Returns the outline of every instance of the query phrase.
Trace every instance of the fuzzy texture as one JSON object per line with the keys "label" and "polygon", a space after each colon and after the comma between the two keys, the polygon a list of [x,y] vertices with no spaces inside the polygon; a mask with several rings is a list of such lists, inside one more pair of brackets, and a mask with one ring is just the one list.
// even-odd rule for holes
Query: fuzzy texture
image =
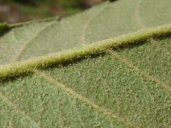
{"label": "fuzzy texture", "polygon": [[46,22],[55,21],[56,19],[56,21],[60,20],[59,16],[57,16],[55,17],[43,19],[31,20],[31,21],[16,23],[7,25],[11,28],[16,28],[21,27],[27,25],[33,24],[33,23],[37,22],[41,23],[42,22]]}
{"label": "fuzzy texture", "polygon": [[147,28],[151,28],[170,23],[171,21],[171,4],[170,0],[161,1],[153,0],[131,0],[131,2],[128,0],[119,0],[112,3],[108,1],[103,3],[86,11],[78,14],[63,18],[59,20],[58,18],[33,21],[25,23],[20,23],[17,25],[9,25],[12,27],[10,31],[0,38],[0,44],[1,48],[0,53],[0,65],[5,64],[13,63],[15,61],[26,60],[35,57],[43,56],[48,54],[55,53],[89,44],[111,38],[138,31]]}
{"label": "fuzzy texture", "polygon": [[23,127],[27,128],[31,127],[36,128],[60,127],[77,128],[98,127],[105,128],[143,128],[141,127],[154,128],[158,127],[167,128],[171,127],[171,89],[170,84],[171,80],[169,76],[171,64],[170,48],[171,46],[171,38],[157,40],[157,44],[149,39],[142,45],[124,49],[112,50],[107,50],[105,54],[92,58],[88,58],[78,62],[72,63],[63,67],[61,66],[54,66],[42,70],[36,69],[32,75],[22,76],[16,79],[8,80],[1,83],[0,90],[0,126],[9,127]]}
{"label": "fuzzy texture", "polygon": [[0,37],[0,127],[29,128],[47,128],[51,127],[64,128],[157,128],[155,127],[167,128],[171,128],[171,50],[171,24],[160,26],[171,22],[170,0],[161,1],[155,0],[124,0],[120,0],[112,3],[107,2],[82,13],[59,20],[38,21],[11,26],[11,30]]}
{"label": "fuzzy texture", "polygon": [[66,62],[69,61],[75,60],[83,57],[88,56],[95,54],[102,53],[108,49],[123,47],[127,45],[141,43],[149,38],[153,38],[165,36],[171,34],[171,26],[170,24],[164,26],[145,30],[130,34],[121,36],[116,38],[112,38],[88,45],[81,48],[76,48],[72,50],[70,50],[55,54],[41,57],[39,57],[25,61],[11,64],[9,65],[5,65],[0,67],[0,79],[5,79],[9,77],[13,77],[28,73],[33,72],[34,69],[41,68],[46,68],[52,66],[56,64],[61,64]]}

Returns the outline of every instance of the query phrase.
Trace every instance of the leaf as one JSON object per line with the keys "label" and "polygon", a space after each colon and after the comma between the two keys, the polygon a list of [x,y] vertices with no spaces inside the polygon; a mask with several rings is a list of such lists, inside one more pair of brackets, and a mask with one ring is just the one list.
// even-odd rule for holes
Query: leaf
{"label": "leaf", "polygon": [[144,41],[145,41],[151,38],[161,38],[165,37],[171,34],[171,24],[167,24],[169,25],[166,25],[151,29],[148,29],[129,34],[114,38],[112,38],[88,45],[81,48],[77,48],[59,53],[49,55],[30,59],[27,61],[9,64],[10,65],[4,65],[0,67],[0,79],[3,80],[8,78],[22,75],[30,73],[34,71],[34,69],[41,68],[45,68],[58,64],[62,64],[69,63],[78,59],[85,58],[85,56],[90,56],[94,54],[96,55],[104,53],[107,49],[115,49],[125,47],[132,45],[138,45],[144,43]]}
{"label": "leaf", "polygon": [[[13,75],[7,74],[13,78],[0,81],[0,127],[35,128],[57,127],[61,128],[65,127],[72,128],[96,128],[100,127],[105,128],[112,128],[116,127],[121,128],[136,128],[145,127],[154,128],[158,127],[167,128],[171,127],[171,72],[171,57],[170,52],[171,44],[171,40],[170,36],[171,32],[170,25],[162,26],[152,29],[145,29],[141,31],[123,36],[122,34],[134,32],[142,27],[135,27],[136,23],[132,22],[130,17],[139,16],[137,12],[134,16],[131,10],[135,9],[135,5],[138,4],[137,8],[143,8],[143,20],[138,20],[149,23],[145,27],[157,26],[169,22],[169,1],[164,2],[155,0],[146,1],[142,1],[141,6],[139,5],[141,1],[121,0],[110,4],[106,3],[107,10],[100,12],[98,10],[104,8],[103,4],[84,13],[69,17],[61,21],[57,21],[34,22],[26,24],[21,27],[14,28],[7,34],[0,38],[3,43],[2,48],[12,48],[5,51],[2,58],[2,64],[10,63],[18,60],[47,54],[56,51],[55,56],[46,56],[33,59],[37,66],[24,67],[25,69],[31,67],[32,73],[23,75],[19,74],[21,76],[14,78],[16,70]],[[77,60],[67,62],[68,60],[64,58],[62,62],[47,68],[46,64],[56,62],[55,58],[60,50],[71,49],[77,47],[75,52],[71,50],[72,54],[66,54],[70,56],[74,55],[78,49],[79,53],[72,58]],[[8,65],[4,65],[0,67],[0,74],[4,71],[14,68],[23,70],[23,65],[33,61],[27,60],[11,64],[12,68]],[[86,23],[89,16],[92,18],[89,22],[85,30],[82,23],[78,24],[79,18]],[[161,15],[166,16],[164,21],[157,18],[159,9],[163,9]],[[79,40],[85,40],[86,43],[94,43],[86,46],[78,45]],[[38,69],[38,64],[45,65],[44,69]],[[23,54],[14,54],[20,45],[21,49],[17,52]],[[105,40],[102,39],[118,36],[122,36]],[[39,61],[40,58],[47,59],[48,61]],[[44,45],[45,42],[49,42],[51,46]],[[102,17],[95,15],[96,10]],[[151,13],[150,19],[145,12]],[[62,49],[57,50],[57,43]],[[127,26],[122,29],[121,25],[126,25],[127,21]],[[90,31],[93,36],[87,36]],[[36,46],[41,46],[42,52]],[[66,55],[62,52],[58,55]],[[125,13],[118,13],[122,10]],[[18,35],[17,39],[13,34]],[[8,40],[11,40],[11,44],[9,44]],[[155,23],[150,22],[154,19]],[[13,58],[17,55],[18,59]],[[125,12],[130,14],[126,16]],[[106,22],[105,18],[110,20]],[[98,44],[93,42],[99,41]],[[45,47],[48,52],[44,51]],[[82,37],[81,31],[84,33]],[[27,43],[23,43],[26,39]],[[85,55],[93,55],[88,57]],[[108,27],[108,30],[103,28]],[[66,47],[61,46],[66,44]],[[78,55],[83,55],[77,58]],[[32,37],[30,44],[30,37]],[[121,24],[123,21],[125,24]]]}
{"label": "leaf", "polygon": [[93,58],[89,58],[77,63],[62,67],[55,67],[43,70],[35,70],[33,75],[24,76],[12,81],[10,80],[3,82],[0,87],[1,101],[1,126],[26,127],[107,127],[149,127],[153,128],[160,127],[165,127],[167,128],[171,126],[171,122],[170,118],[171,114],[170,104],[171,100],[171,89],[170,85],[171,81],[170,77],[171,65],[170,46],[171,48],[171,38],[165,39],[154,42],[150,40],[143,45],[126,49],[122,49],[118,51],[107,51],[107,54]]}
{"label": "leaf", "polygon": [[77,47],[98,41],[109,38],[114,37],[136,31],[140,29],[144,29],[146,27],[151,27],[158,26],[163,24],[170,23],[171,19],[171,5],[170,0],[161,1],[153,0],[135,0],[131,1],[131,5],[129,0],[120,0],[112,3],[107,2],[82,13],[62,19],[61,21],[55,20],[51,20],[43,22],[38,21],[31,24],[27,24],[20,27],[13,28],[10,32],[1,38],[0,39],[1,50],[0,51],[0,64],[5,64],[10,63],[14,61],[26,59],[47,54]]}

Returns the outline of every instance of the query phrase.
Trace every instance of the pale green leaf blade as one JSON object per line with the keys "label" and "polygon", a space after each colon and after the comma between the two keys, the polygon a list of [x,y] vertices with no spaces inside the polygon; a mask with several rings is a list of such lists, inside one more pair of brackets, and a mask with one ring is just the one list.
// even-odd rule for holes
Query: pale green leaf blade
{"label": "pale green leaf blade", "polygon": [[108,38],[117,36],[131,32],[134,32],[140,29],[143,29],[147,27],[152,27],[168,23],[170,23],[171,19],[171,4],[169,0],[162,1],[152,0],[119,0],[113,3],[107,2],[105,3],[79,14],[65,18],[60,21],[56,20],[36,22],[29,24],[16,28],[14,28],[8,33],[4,36],[0,38],[0,44],[1,48],[0,52],[4,54],[0,54],[0,63],[3,64],[10,63],[14,61],[22,60],[55,52],[58,52],[91,43]]}

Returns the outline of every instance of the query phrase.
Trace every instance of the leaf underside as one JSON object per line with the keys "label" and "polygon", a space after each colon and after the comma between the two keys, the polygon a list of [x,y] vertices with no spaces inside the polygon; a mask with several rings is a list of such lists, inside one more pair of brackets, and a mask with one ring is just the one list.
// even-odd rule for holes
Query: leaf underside
{"label": "leaf underside", "polygon": [[[29,128],[46,128],[50,127],[69,128],[116,128],[127,128],[131,127],[138,128],[142,127],[157,128],[155,127],[167,128],[171,127],[171,49],[171,37],[154,39],[150,38],[143,44],[120,49],[110,50],[106,50],[105,54],[87,58],[65,65],[58,65],[44,69],[35,69],[32,74],[0,82],[0,127]],[[113,3],[107,2],[80,14],[66,18],[60,21],[33,22],[33,23],[14,28],[8,33],[4,35],[0,38],[0,64],[8,64],[17,61],[47,54],[77,47],[105,39],[125,34],[150,27],[158,26],[171,22],[171,17],[170,0],[161,1],[155,0],[124,0],[120,0]]]}
{"label": "leaf underside", "polygon": [[44,55],[55,52],[59,52],[65,50],[84,45],[105,39],[118,36],[146,28],[158,26],[165,24],[170,23],[171,19],[171,4],[170,0],[161,1],[155,0],[130,0],[121,0],[111,3],[107,2],[91,9],[82,13],[59,20],[54,20],[42,22],[32,22],[31,24],[27,24],[20,27],[13,28],[9,33],[0,38],[0,64],[8,64],[14,61],[23,60],[30,58]]}

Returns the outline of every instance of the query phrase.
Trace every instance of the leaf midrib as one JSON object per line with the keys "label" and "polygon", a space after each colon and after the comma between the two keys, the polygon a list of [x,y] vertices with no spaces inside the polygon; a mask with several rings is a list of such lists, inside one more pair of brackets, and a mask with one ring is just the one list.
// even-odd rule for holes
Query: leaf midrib
{"label": "leaf midrib", "polygon": [[106,49],[115,48],[132,45],[133,44],[141,43],[141,41],[144,41],[150,38],[154,38],[160,36],[164,36],[170,34],[171,34],[171,24],[167,24],[169,25],[166,25],[154,28],[143,30],[133,33],[128,34],[113,38],[94,43],[87,45],[83,47],[74,48],[71,50],[62,51],[62,52],[45,56],[35,58],[19,62],[13,63],[8,65],[4,65],[0,66],[0,79],[2,79],[6,78],[20,75],[24,73],[32,72],[33,69],[38,68],[45,68],[53,65],[54,64],[60,63],[64,63],[67,61],[69,61],[82,58],[86,56],[89,56],[93,54],[96,54],[105,52]]}

